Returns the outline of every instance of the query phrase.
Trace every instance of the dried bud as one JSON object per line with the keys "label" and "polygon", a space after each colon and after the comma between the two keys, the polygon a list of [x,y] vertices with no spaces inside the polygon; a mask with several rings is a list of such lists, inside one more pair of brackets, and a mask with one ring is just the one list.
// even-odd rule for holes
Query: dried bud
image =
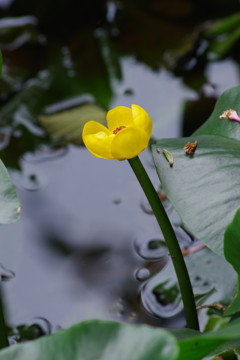
{"label": "dried bud", "polygon": [[222,119],[228,119],[235,120],[239,122],[240,122],[240,119],[236,111],[231,109],[229,110],[227,110],[222,113],[219,118]]}
{"label": "dried bud", "polygon": [[189,143],[191,142],[186,143],[186,144],[183,149],[184,149],[186,154],[191,154],[189,155],[193,154],[197,146],[198,142],[196,141],[193,143]]}

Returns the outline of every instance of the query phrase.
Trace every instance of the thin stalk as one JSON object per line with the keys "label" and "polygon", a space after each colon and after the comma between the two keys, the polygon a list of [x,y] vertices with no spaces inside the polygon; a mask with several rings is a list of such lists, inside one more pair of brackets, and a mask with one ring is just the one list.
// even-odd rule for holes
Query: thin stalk
{"label": "thin stalk", "polygon": [[182,297],[187,326],[189,328],[199,330],[199,326],[197,313],[194,296],[188,272],[180,247],[174,231],[166,212],[151,181],[138,156],[128,160],[150,204],[161,229],[171,256],[177,277]]}
{"label": "thin stalk", "polygon": [[8,342],[7,332],[4,315],[4,312],[2,298],[2,293],[1,282],[0,284],[0,349],[2,349],[9,346],[9,340]]}

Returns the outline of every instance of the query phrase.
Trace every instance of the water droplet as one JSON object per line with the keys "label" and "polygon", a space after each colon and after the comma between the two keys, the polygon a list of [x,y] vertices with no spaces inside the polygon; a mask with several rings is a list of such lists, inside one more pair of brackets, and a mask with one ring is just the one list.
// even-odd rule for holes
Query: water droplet
{"label": "water droplet", "polygon": [[141,235],[136,239],[134,243],[135,249],[139,255],[140,256],[144,259],[150,260],[154,260],[163,258],[167,257],[168,253],[168,250],[165,242],[161,233],[156,233],[158,234],[146,235],[143,236]]}
{"label": "water droplet", "polygon": [[149,270],[145,268],[140,268],[142,269],[138,269],[135,275],[136,279],[139,281],[144,281],[149,278],[150,274],[150,271]]}

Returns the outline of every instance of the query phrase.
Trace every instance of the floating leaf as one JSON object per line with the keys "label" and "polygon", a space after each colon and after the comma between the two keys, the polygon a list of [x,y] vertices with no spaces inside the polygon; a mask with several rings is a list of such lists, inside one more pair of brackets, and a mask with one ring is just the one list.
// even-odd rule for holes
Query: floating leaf
{"label": "floating leaf", "polygon": [[100,123],[105,124],[106,112],[97,106],[90,104],[86,104],[74,108],[50,115],[44,116],[40,116],[39,119],[42,125],[50,135],[52,139],[56,140],[61,140],[79,145],[83,145],[82,136],[82,130],[84,125],[87,121],[94,120]]}

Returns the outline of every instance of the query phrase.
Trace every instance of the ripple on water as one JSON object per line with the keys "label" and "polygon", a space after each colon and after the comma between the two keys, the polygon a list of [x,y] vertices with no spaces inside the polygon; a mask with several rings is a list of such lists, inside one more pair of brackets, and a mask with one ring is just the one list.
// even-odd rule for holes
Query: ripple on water
{"label": "ripple on water", "polygon": [[156,233],[148,235],[140,235],[135,239],[134,244],[135,249],[139,256],[147,260],[152,260],[161,259],[167,257],[168,251],[166,244],[163,238],[163,236],[160,231],[159,233]]}
{"label": "ripple on water", "polygon": [[[172,278],[166,279],[161,282],[157,284],[154,278],[145,284],[141,290],[141,299],[143,304],[147,311],[148,311],[155,316],[162,318],[168,318],[177,315],[181,311],[183,307],[180,293],[178,285],[176,279]],[[156,285],[154,287],[154,281]]]}
{"label": "ripple on water", "polygon": [[36,191],[48,185],[48,179],[46,174],[42,171],[38,169],[24,169],[22,173],[18,174],[17,179],[13,178],[14,184],[19,187],[23,188],[30,191]]}

